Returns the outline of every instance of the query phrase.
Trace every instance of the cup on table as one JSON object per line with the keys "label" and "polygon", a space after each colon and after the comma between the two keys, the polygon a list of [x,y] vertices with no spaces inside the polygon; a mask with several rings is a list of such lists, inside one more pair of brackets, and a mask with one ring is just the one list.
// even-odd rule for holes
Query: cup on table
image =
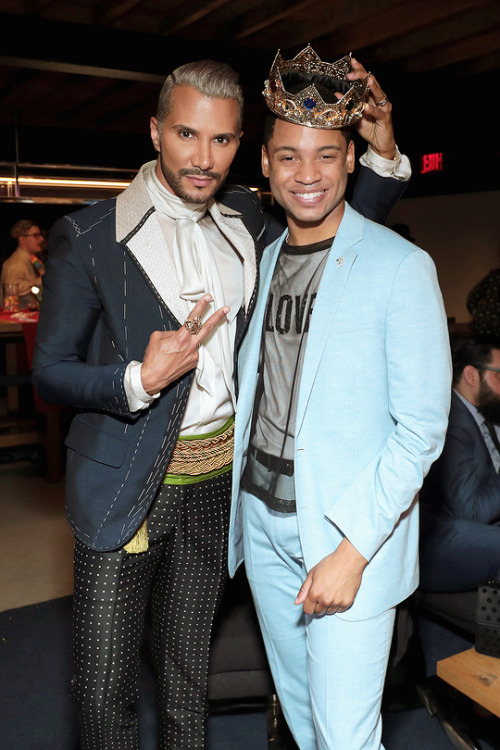
{"label": "cup on table", "polygon": [[19,304],[18,283],[2,283],[3,299],[3,306],[4,312],[17,312],[19,309]]}

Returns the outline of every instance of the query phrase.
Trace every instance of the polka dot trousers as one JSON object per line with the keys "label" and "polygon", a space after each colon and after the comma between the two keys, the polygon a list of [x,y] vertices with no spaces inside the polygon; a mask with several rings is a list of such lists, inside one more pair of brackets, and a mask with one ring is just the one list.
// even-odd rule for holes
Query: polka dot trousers
{"label": "polka dot trousers", "polygon": [[159,750],[201,750],[205,747],[207,675],[211,629],[226,579],[227,538],[231,473],[198,484],[182,486],[162,485],[148,516],[149,550],[138,554],[129,554],[123,550],[102,553],[91,550],[77,540],[75,546],[75,575],[73,652],[75,671],[71,693],[79,709],[81,750],[139,750],[139,741],[134,704],[138,697],[139,659],[147,609],[151,604],[152,626],[152,651],[158,683]]}

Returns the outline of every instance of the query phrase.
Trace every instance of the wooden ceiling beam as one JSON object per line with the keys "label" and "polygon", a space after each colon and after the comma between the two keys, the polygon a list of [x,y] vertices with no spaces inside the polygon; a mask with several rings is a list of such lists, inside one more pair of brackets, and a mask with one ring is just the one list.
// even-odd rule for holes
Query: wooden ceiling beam
{"label": "wooden ceiling beam", "polygon": [[[282,35],[288,49],[293,50],[310,42],[315,46],[314,42],[332,31],[351,26],[364,25],[367,18],[374,13],[375,7],[374,0],[359,0],[355,3],[345,0],[337,0],[333,8],[330,0],[313,0],[309,3],[297,3],[290,7],[291,12],[283,16],[283,23],[276,13],[271,15],[268,10],[269,24],[260,23],[258,31],[246,36],[253,42],[253,37],[257,36],[262,44],[276,44],[283,49],[285,45],[279,40]],[[391,11],[400,4],[401,0],[378,0],[376,7],[377,13],[386,10]]]}
{"label": "wooden ceiling beam", "polygon": [[488,0],[439,0],[419,0],[418,8],[413,0],[404,0],[404,2],[386,3],[384,8],[379,7],[354,23],[340,28],[333,13],[324,18],[316,18],[309,26],[303,23],[296,24],[297,32],[289,36],[287,41],[290,46],[304,45],[311,38],[316,38],[315,49],[322,55],[328,56],[333,47],[336,54],[360,49],[411,33],[428,26],[454,17],[463,12],[488,4]]}
{"label": "wooden ceiling beam", "polygon": [[64,2],[54,2],[54,0],[28,0],[24,8],[24,12],[18,14],[23,18],[31,16],[44,21],[58,20],[57,22],[85,25],[93,24],[95,21],[95,16],[96,6],[94,2],[84,4],[80,3]]}
{"label": "wooden ceiling beam", "polygon": [[259,3],[258,9],[253,9],[241,16],[237,21],[240,30],[233,35],[234,41],[239,41],[257,33],[277,23],[285,20],[297,12],[311,7],[311,0],[299,0],[299,2],[292,3],[287,0],[274,0],[274,2],[269,2]]}
{"label": "wooden ceiling beam", "polygon": [[425,50],[442,47],[455,42],[465,37],[482,33],[500,25],[500,5],[496,1],[495,4],[477,8],[455,18],[447,20],[441,23],[432,25],[415,33],[402,36],[386,42],[376,49],[376,60],[379,64],[407,58],[416,54],[425,54]]}
{"label": "wooden ceiling beam", "polygon": [[58,76],[56,85],[54,85],[54,77],[50,75],[37,75],[33,80],[18,87],[16,98],[16,109],[18,121],[22,123],[37,121],[57,123],[58,109],[60,103],[63,99],[65,89],[72,91],[64,76]]}
{"label": "wooden ceiling beam", "polygon": [[111,3],[107,1],[106,5],[101,6],[102,9],[99,18],[101,23],[106,23],[108,22],[115,23],[135,8],[140,5],[141,0],[118,0],[118,2]]}
{"label": "wooden ceiling beam", "polygon": [[[236,0],[233,2],[229,2],[217,10],[216,19],[220,26],[227,26],[239,31],[240,29],[240,19],[244,17],[255,17],[255,14],[258,13],[263,6],[268,8],[270,4],[274,4],[277,0]],[[230,38],[234,39],[233,33]],[[281,2],[284,0],[279,0]]]}
{"label": "wooden ceiling beam", "polygon": [[38,14],[43,12],[48,9],[55,4],[53,0],[25,0],[25,12],[31,14]]}
{"label": "wooden ceiling beam", "polygon": [[[0,14],[0,27],[3,33],[0,55],[4,64],[43,69],[66,69],[70,64],[69,72],[87,75],[95,75],[136,80],[160,80],[172,69],[194,58],[209,57],[215,53],[213,40],[197,42],[195,54],[183,37],[174,36],[167,39],[160,34],[161,14],[154,18],[155,32],[151,33],[134,32],[119,28],[117,24],[107,26],[102,23],[86,24],[70,24],[24,15]],[[228,45],[219,42],[217,52],[221,59],[234,60],[239,53],[239,48],[228,49]],[[126,16],[127,24],[144,12],[142,3]],[[163,3],[162,12],[170,12],[176,3],[182,4],[183,0],[169,0],[168,7]],[[22,50],[19,45],[19,38],[23,39]],[[25,55],[28,61],[23,61]]]}
{"label": "wooden ceiling beam", "polygon": [[460,70],[457,71],[457,75],[480,76],[494,71],[495,73],[500,70],[500,50],[497,49],[491,53],[486,54],[476,58],[476,59],[467,61],[467,64],[461,66]]}
{"label": "wooden ceiling beam", "polygon": [[497,52],[500,47],[500,27],[490,31],[461,40],[453,44],[421,54],[410,57],[408,61],[407,70],[411,73],[418,73],[443,68],[488,54]]}
{"label": "wooden ceiling beam", "polygon": [[[128,81],[116,81],[111,84],[104,79],[98,79],[90,81],[84,95],[79,98],[76,97],[72,99],[68,97],[69,104],[59,106],[58,119],[62,122],[73,122],[84,115],[88,115],[92,110],[102,112],[103,105],[108,108],[111,101],[115,102],[117,97],[121,95],[124,90],[128,94],[129,106],[135,107],[135,97],[130,98],[130,92],[135,83]],[[65,102],[64,90],[61,99]]]}
{"label": "wooden ceiling beam", "polygon": [[93,76],[151,83],[163,83],[165,77],[164,75],[119,69],[115,69],[81,64],[76,64],[59,61],[55,61],[0,55],[0,66],[15,68],[27,68],[32,70],[47,71],[80,75],[87,76]]}
{"label": "wooden ceiling beam", "polygon": [[196,0],[190,3],[188,7],[182,6],[182,12],[165,20],[162,25],[162,32],[164,35],[169,34],[175,34],[180,30],[193,25],[233,0]]}

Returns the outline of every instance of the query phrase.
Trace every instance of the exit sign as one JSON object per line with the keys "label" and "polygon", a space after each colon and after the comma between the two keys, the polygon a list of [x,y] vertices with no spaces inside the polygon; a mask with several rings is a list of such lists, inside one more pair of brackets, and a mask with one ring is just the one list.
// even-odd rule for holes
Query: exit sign
{"label": "exit sign", "polygon": [[443,153],[439,152],[439,153],[426,154],[421,157],[421,174],[425,174],[430,172],[443,171]]}

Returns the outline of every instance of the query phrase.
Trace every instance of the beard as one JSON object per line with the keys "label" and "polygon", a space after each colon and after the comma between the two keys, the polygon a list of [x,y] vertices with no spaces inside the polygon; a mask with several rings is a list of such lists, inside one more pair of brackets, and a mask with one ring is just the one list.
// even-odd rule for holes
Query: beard
{"label": "beard", "polygon": [[[222,185],[223,179],[220,173],[209,171],[205,171],[198,169],[189,169],[185,168],[181,169],[176,173],[167,166],[161,154],[160,161],[162,173],[167,183],[170,187],[174,194],[185,201],[202,205],[212,198]],[[194,192],[188,192],[183,185],[181,178],[187,175],[196,175],[209,177],[215,181],[215,185],[208,194],[198,195]],[[193,191],[198,190],[194,186]]]}
{"label": "beard", "polygon": [[496,425],[500,424],[500,399],[485,381],[483,376],[481,376],[481,381],[476,404],[478,410],[486,420]]}

